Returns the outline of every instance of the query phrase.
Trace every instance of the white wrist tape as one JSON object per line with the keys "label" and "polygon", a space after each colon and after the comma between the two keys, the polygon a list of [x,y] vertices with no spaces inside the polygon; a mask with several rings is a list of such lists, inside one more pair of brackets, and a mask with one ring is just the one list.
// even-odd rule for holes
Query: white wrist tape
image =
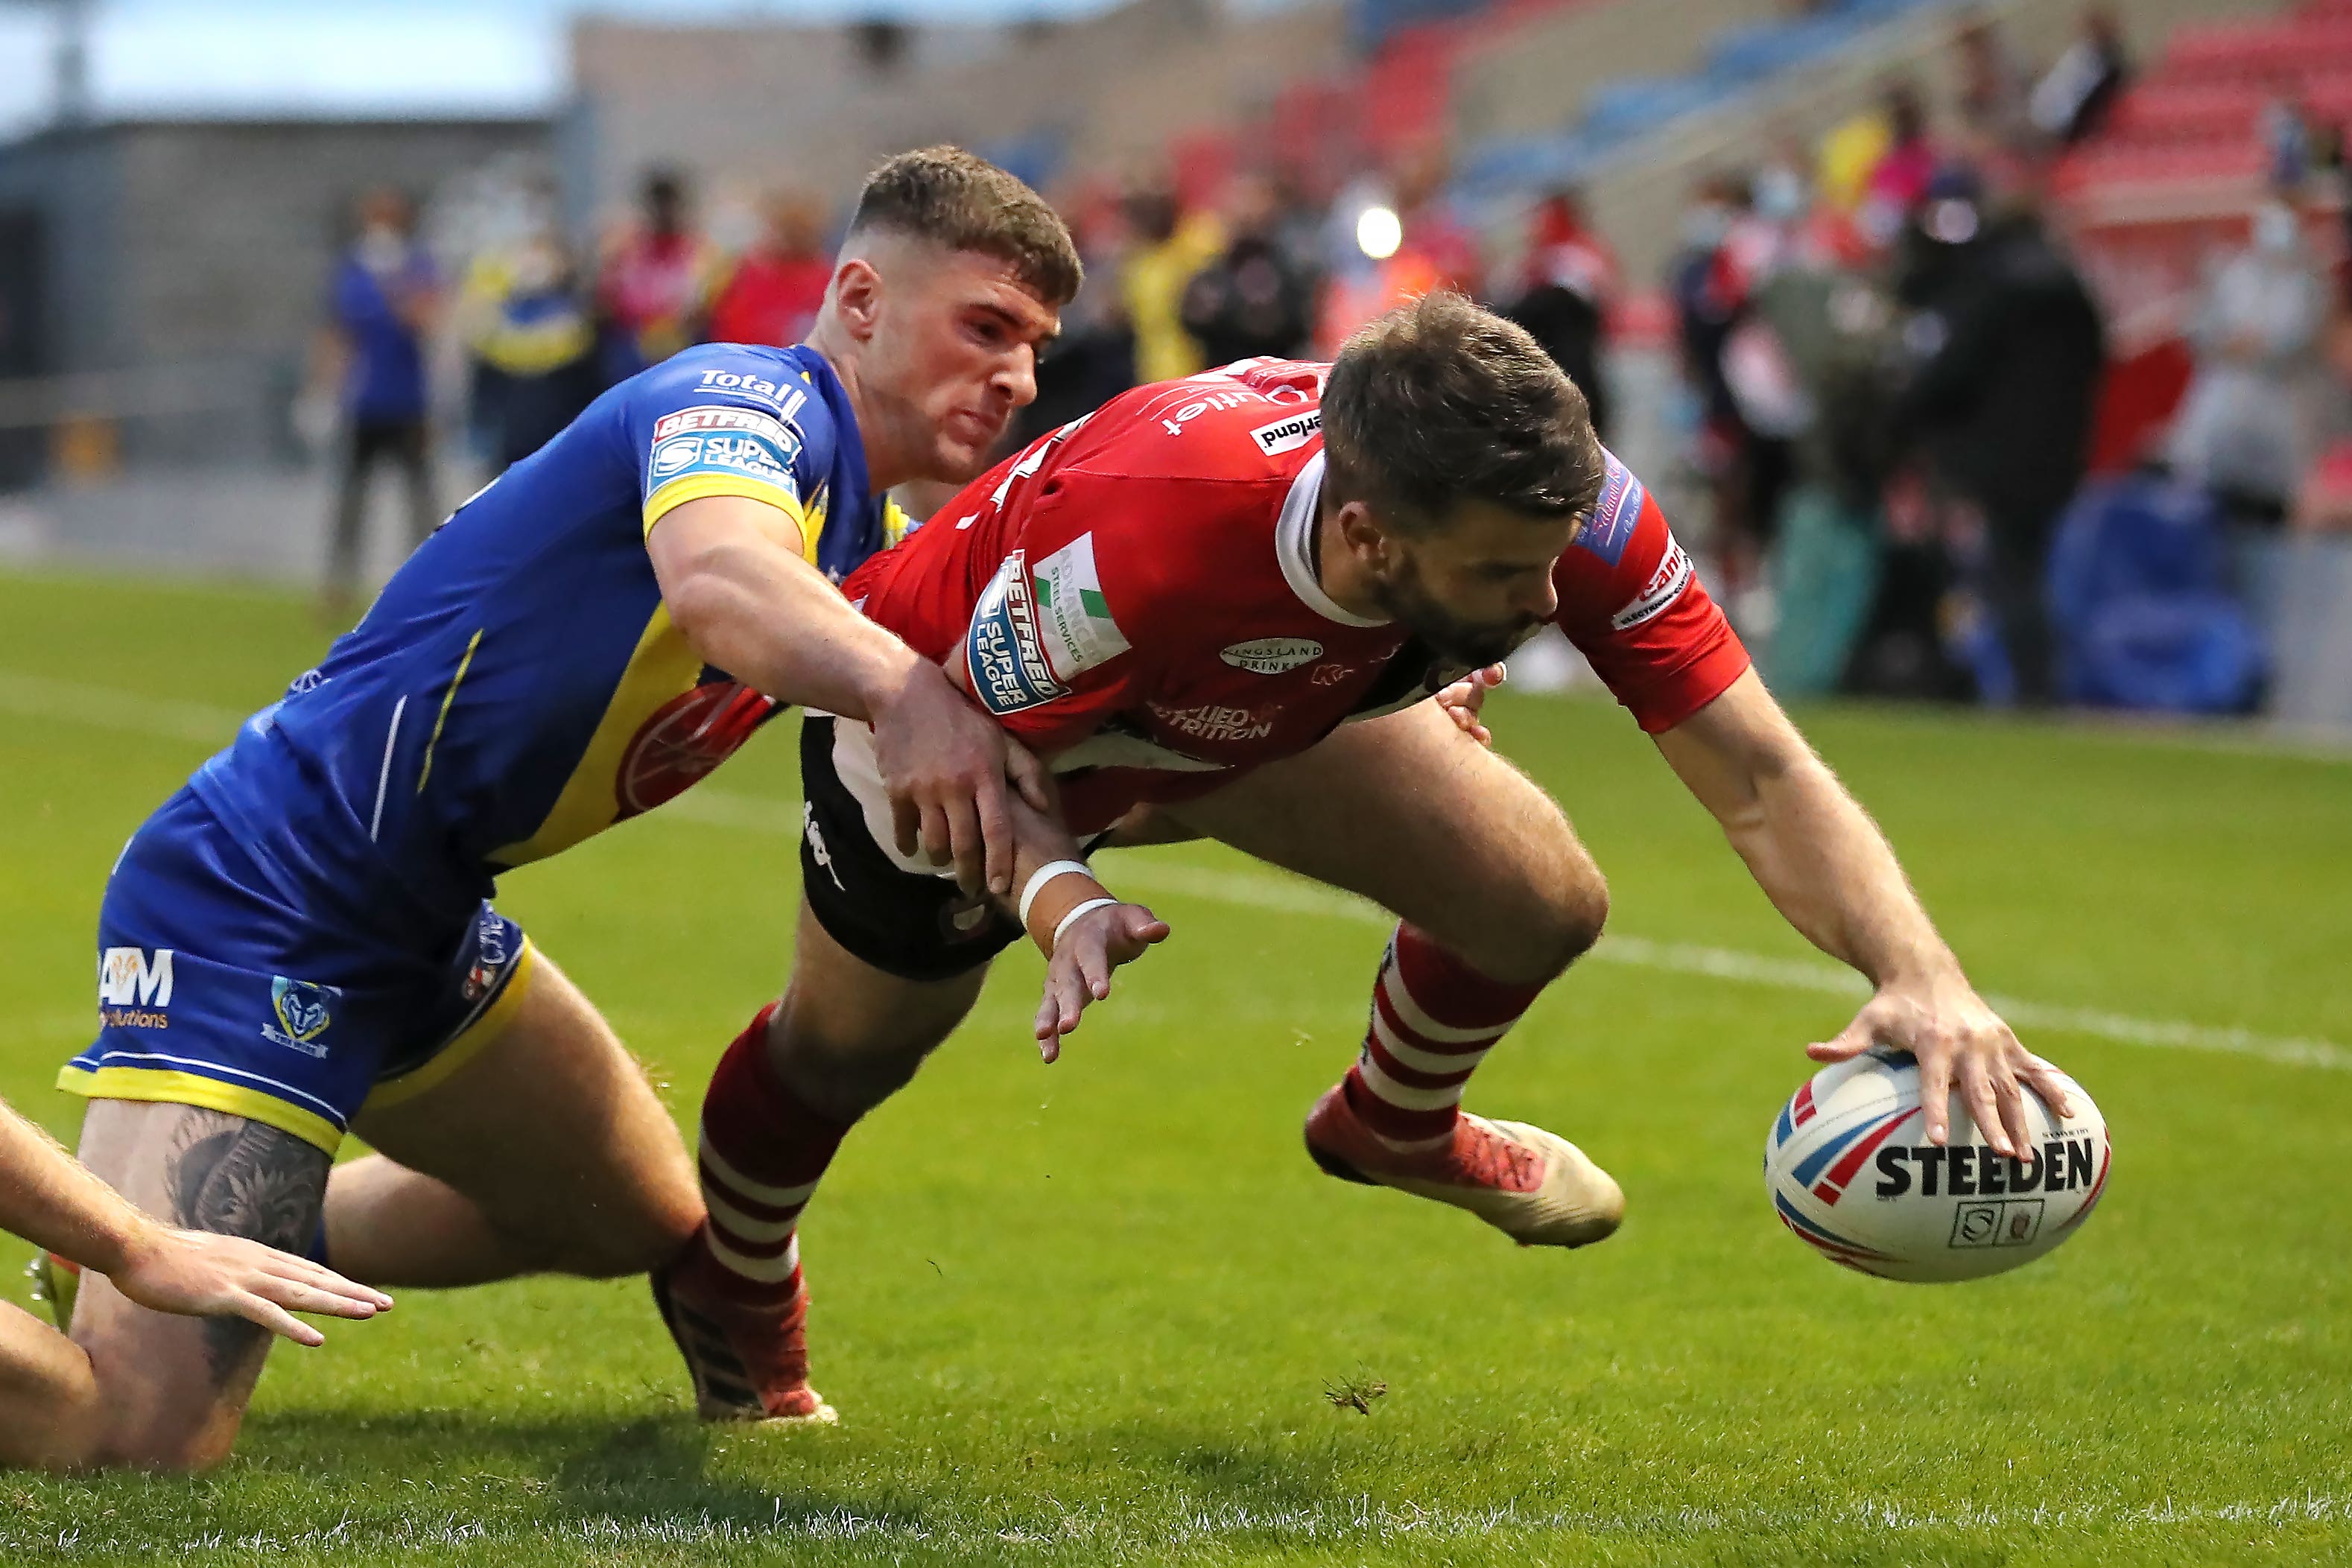
{"label": "white wrist tape", "polygon": [[1053,932],[1052,946],[1057,950],[1062,936],[1076,921],[1097,909],[1116,906],[1119,901],[1114,898],[1104,896],[1082,902],[1065,914]]}
{"label": "white wrist tape", "polygon": [[1026,883],[1019,899],[1018,917],[1022,925],[1026,927],[1032,908],[1038,895],[1047,883],[1065,874],[1078,874],[1091,876],[1090,867],[1079,861],[1065,859],[1048,862],[1037,868]]}

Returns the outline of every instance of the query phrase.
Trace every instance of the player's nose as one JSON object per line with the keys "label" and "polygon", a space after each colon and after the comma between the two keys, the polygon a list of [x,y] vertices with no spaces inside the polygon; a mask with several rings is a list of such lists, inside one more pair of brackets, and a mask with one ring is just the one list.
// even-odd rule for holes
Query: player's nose
{"label": "player's nose", "polygon": [[1008,357],[1004,369],[1000,372],[999,381],[1008,392],[1015,407],[1024,407],[1034,402],[1036,395],[1035,365],[1035,349],[1027,343],[1015,347]]}
{"label": "player's nose", "polygon": [[1513,610],[1536,621],[1549,621],[1559,610],[1559,597],[1550,573],[1547,572],[1532,585],[1515,595],[1512,603]]}

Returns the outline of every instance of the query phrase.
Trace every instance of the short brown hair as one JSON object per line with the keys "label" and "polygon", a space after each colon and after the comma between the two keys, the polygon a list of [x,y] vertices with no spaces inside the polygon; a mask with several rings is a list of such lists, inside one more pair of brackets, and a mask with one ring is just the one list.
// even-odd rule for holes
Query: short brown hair
{"label": "short brown hair", "polygon": [[1012,264],[1022,285],[1055,308],[1067,304],[1077,292],[1084,274],[1074,241],[1060,216],[1032,188],[1013,174],[961,148],[942,144],[898,154],[880,165],[865,182],[848,233],[852,236],[876,228],[935,242],[950,249],[982,252]]}
{"label": "short brown hair", "polygon": [[1386,313],[1349,339],[1329,372],[1320,404],[1329,486],[1337,501],[1360,500],[1409,533],[1434,529],[1456,502],[1475,498],[1530,517],[1557,518],[1591,512],[1601,487],[1603,458],[1585,397],[1527,331],[1453,293],[1437,292]]}

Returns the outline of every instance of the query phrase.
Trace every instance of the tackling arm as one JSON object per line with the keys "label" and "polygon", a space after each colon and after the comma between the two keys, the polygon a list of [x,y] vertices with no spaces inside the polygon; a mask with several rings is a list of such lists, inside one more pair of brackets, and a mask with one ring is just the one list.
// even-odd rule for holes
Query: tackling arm
{"label": "tackling arm", "polygon": [[1040,808],[1047,799],[1042,768],[950,685],[938,666],[924,661],[894,634],[863,617],[804,557],[799,522],[781,508],[746,497],[716,494],[687,501],[664,513],[646,538],[648,553],[674,623],[700,657],[776,700],[812,706],[873,725],[880,769],[890,792],[900,850],[912,855],[919,842],[937,863],[954,860],[959,881],[969,892],[984,886],[1000,896],[1013,890],[1013,846],[1005,778]]}
{"label": "tackling arm", "polygon": [[1926,913],[1882,833],[1807,744],[1750,669],[1699,713],[1656,737],[1661,752],[1696,797],[1713,813],[1764,891],[1787,919],[1814,945],[1861,971],[1876,988],[1873,999],[1837,1038],[1811,1050],[1817,1060],[1845,1060],[1882,1040],[1912,1051],[1919,1059],[1929,1141],[1942,1145],[1948,1136],[1947,1089],[1957,1088],[1988,1143],[2011,1155],[2033,1146],[2019,1086],[2021,1080],[2062,1114],[2067,1105],[2063,1081],[2049,1065],[2024,1051],[2008,1027],[1979,999]]}

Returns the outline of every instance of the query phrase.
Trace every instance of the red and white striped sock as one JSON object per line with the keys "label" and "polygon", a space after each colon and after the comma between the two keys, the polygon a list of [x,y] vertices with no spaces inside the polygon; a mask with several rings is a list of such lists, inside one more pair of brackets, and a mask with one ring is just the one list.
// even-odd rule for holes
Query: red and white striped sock
{"label": "red and white striped sock", "polygon": [[848,1127],[817,1113],[777,1079],[766,1061],[766,1035],[778,1004],[771,1004],[728,1049],[713,1076],[703,1104],[698,1155],[699,1181],[709,1220],[704,1242],[714,1278],[730,1295],[747,1303],[783,1305],[802,1289],[796,1231],[799,1218]]}
{"label": "red and white striped sock", "polygon": [[1390,944],[1374,987],[1370,1025],[1362,1053],[1342,1085],[1349,1106],[1377,1138],[1402,1154],[1443,1146],[1451,1140],[1464,1086],[1487,1051],[1532,1004],[1543,985],[1507,985],[1484,976],[1411,925],[1400,924]]}

